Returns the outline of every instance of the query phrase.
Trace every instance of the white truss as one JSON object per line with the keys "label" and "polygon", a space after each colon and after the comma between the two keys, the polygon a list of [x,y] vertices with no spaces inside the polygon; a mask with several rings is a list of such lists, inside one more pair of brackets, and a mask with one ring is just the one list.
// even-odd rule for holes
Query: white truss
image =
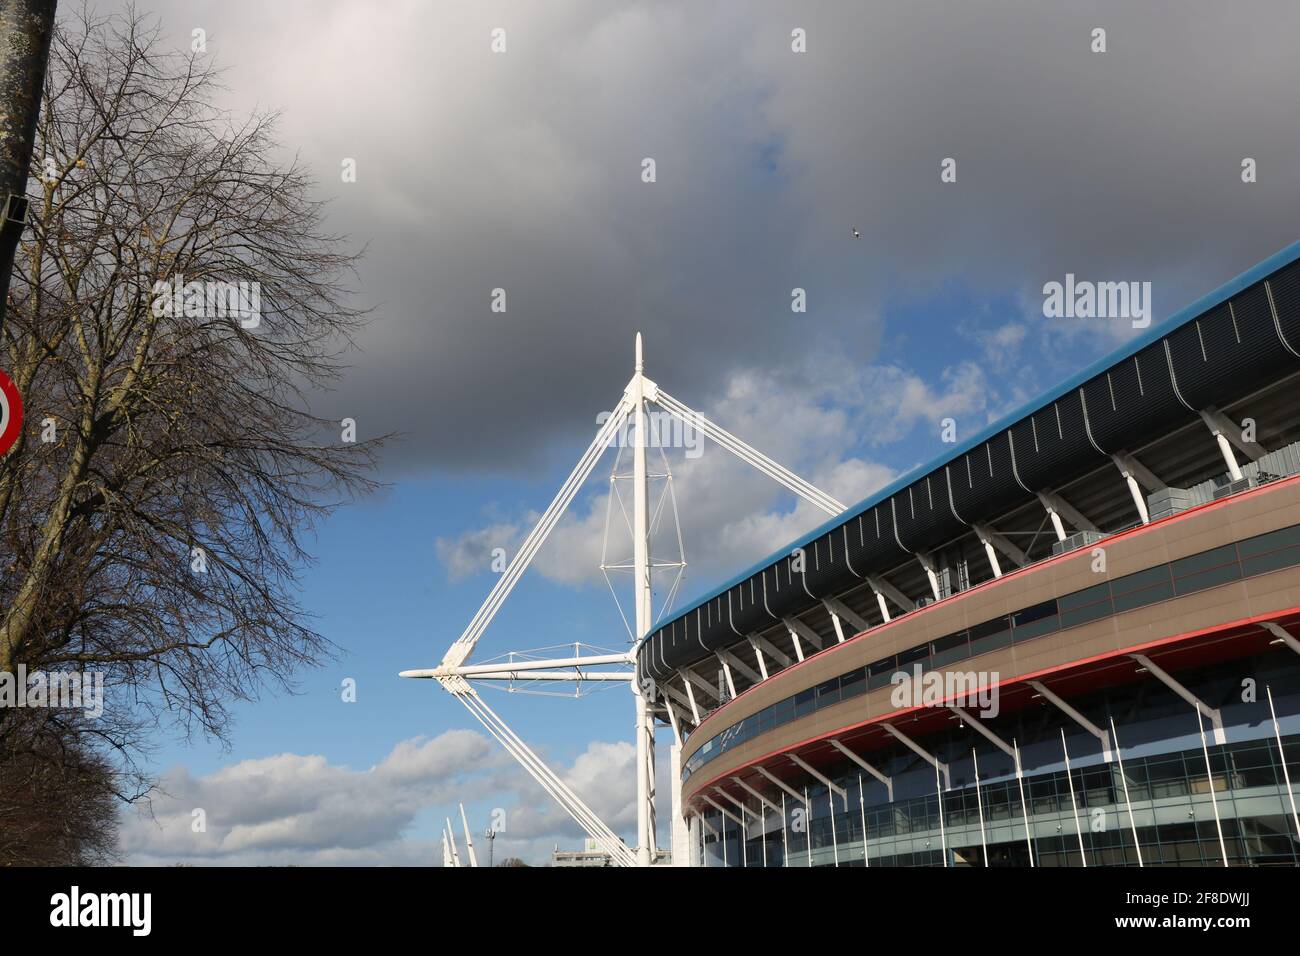
{"label": "white truss", "polygon": [[[466,707],[482,725],[565,810],[617,866],[650,865],[655,859],[654,768],[654,701],[648,700],[636,673],[636,651],[648,635],[652,621],[652,576],[656,567],[650,557],[650,540],[668,499],[671,503],[680,550],[681,534],[666,456],[664,462],[665,491],[651,519],[645,450],[648,444],[646,404],[653,401],[685,425],[693,427],[795,494],[833,516],[842,513],[846,506],[667,394],[643,374],[641,335],[637,335],[635,372],[622,397],[460,637],[451,645],[438,668],[401,671],[403,677],[434,679]],[[634,644],[630,652],[581,656],[578,646],[571,658],[511,659],[467,666],[469,655],[614,438],[630,419],[632,425],[634,510],[629,522],[634,552],[631,567],[636,598]],[[469,681],[510,681],[626,682],[636,700],[638,846],[630,849],[581,799],[478,695]],[[443,836],[445,865],[462,866],[449,819]],[[661,568],[677,568],[679,578],[685,563],[683,548],[677,562],[661,562]],[[467,823],[465,827],[470,866],[477,865]],[[669,607],[677,589],[675,581],[664,604]],[[611,479],[611,497],[617,480],[618,461]],[[602,554],[602,571],[622,567],[607,564]]]}

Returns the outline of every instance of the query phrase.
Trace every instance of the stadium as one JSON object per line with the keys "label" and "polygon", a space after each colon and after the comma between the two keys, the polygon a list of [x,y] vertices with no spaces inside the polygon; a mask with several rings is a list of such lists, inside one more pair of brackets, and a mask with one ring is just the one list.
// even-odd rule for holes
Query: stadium
{"label": "stadium", "polygon": [[1300,770],[1300,250],[1298,242],[1233,280],[1000,422],[882,490],[648,631],[636,650],[637,681],[649,689],[654,717],[674,733],[673,861],[693,866],[1295,866],[1300,858],[1293,782]]}

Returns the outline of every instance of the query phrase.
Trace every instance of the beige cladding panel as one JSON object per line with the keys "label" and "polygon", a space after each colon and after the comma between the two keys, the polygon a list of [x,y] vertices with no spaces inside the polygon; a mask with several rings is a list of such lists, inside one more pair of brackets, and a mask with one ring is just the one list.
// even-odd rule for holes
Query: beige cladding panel
{"label": "beige cladding panel", "polygon": [[[1093,584],[1296,523],[1300,516],[1300,481],[1293,480],[1145,530],[1106,540],[1107,574],[1093,572],[1091,548],[1020,575],[986,584],[918,614],[907,616],[813,657],[783,678],[778,674],[721,709],[685,744],[684,761],[714,734],[776,702],[847,671],[932,639]],[[1129,647],[1300,604],[1300,569],[1287,569],[1142,608],[960,662],[952,669],[998,671],[1003,680]],[[886,686],[751,740],[727,753],[725,767],[741,766],[760,755],[844,726],[863,722],[892,711]],[[701,779],[714,777],[725,769],[718,758],[700,770]]]}

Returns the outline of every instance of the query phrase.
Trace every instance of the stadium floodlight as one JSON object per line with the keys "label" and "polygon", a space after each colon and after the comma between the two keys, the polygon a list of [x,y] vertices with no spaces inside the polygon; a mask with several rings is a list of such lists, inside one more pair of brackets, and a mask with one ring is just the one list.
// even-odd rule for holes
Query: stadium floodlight
{"label": "stadium floodlight", "polygon": [[[648,403],[654,403],[685,426],[695,429],[804,500],[833,516],[841,514],[846,506],[673,397],[645,376],[641,333],[636,334],[635,372],[615,407],[483,603],[437,667],[402,671],[401,677],[435,679],[455,697],[588,834],[616,866],[651,865],[657,856],[655,845],[654,740],[656,711],[665,711],[671,721],[675,715],[661,702],[651,699],[656,689],[637,672],[637,653],[653,622],[652,578],[657,566],[651,559],[651,539],[664,499],[652,521],[646,450],[650,443]],[[630,652],[581,656],[578,645],[571,656],[467,664],[468,658],[503,604],[615,438],[629,422],[632,430],[632,562],[635,640]],[[516,681],[627,682],[634,697],[636,738],[637,846],[632,849],[480,698],[470,681]],[[444,856],[461,865],[450,820],[444,832]],[[465,829],[470,865],[477,865],[467,825]],[[684,564],[684,552],[678,560],[660,564],[681,571]],[[602,572],[610,568],[602,555]],[[676,500],[670,502],[676,518]]]}

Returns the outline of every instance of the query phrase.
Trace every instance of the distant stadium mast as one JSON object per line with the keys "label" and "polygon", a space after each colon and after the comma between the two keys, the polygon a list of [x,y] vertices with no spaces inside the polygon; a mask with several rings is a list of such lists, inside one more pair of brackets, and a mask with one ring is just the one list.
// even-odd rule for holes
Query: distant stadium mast
{"label": "distant stadium mast", "polygon": [[[606,852],[615,866],[650,866],[656,860],[654,709],[659,698],[653,681],[637,673],[637,652],[653,624],[651,530],[646,452],[650,438],[647,403],[651,402],[833,517],[845,511],[845,506],[671,396],[645,376],[641,333],[636,334],[635,371],[620,400],[460,637],[452,644],[437,668],[402,671],[401,677],[434,679],[465,705],[482,725]],[[636,639],[630,652],[551,659],[514,660],[480,665],[466,665],[470,653],[605,451],[630,419],[632,426],[633,462],[633,567]],[[635,699],[637,844],[634,852],[532,751],[478,695],[470,680],[628,681]],[[450,821],[447,832],[453,865],[460,865]]]}

